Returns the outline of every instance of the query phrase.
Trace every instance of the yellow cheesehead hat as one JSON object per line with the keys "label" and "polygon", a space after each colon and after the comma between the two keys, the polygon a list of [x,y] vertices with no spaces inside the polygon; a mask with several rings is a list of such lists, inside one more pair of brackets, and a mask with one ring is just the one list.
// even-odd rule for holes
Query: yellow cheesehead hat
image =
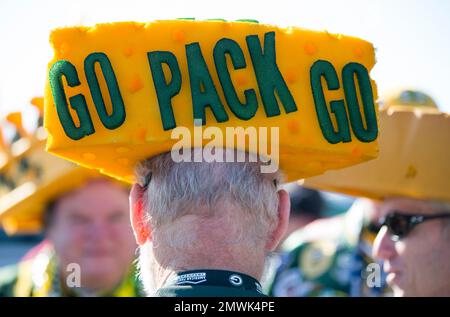
{"label": "yellow cheesehead hat", "polygon": [[329,171],[323,175],[306,179],[304,185],[310,187],[326,190],[330,190],[358,196],[364,196],[377,199],[383,199],[387,197],[400,196],[421,199],[443,201],[450,202],[450,152],[449,148],[450,140],[450,116],[430,106],[417,108],[402,104],[399,100],[380,111],[380,138],[379,142],[380,154],[378,158],[370,162],[337,171]]}
{"label": "yellow cheesehead hat", "polygon": [[[38,233],[42,228],[44,211],[48,203],[62,194],[80,186],[88,179],[100,176],[97,172],[83,168],[49,154],[45,151],[46,133],[42,126],[37,128],[35,132],[29,133],[23,128],[21,113],[15,112],[7,115],[7,121],[13,124],[20,137],[17,141],[9,144],[0,136],[0,224],[8,234],[25,233]],[[32,99],[42,104],[42,99]],[[2,130],[0,126],[0,135]]]}
{"label": "yellow cheesehead hat", "polygon": [[396,88],[385,94],[382,101],[383,105],[383,108],[388,107],[394,106],[401,107],[413,107],[428,108],[439,109],[436,103],[431,96],[421,91],[415,89],[407,88]]}
{"label": "yellow cheesehead hat", "polygon": [[[377,138],[378,134],[376,85],[368,74],[375,63],[373,44],[357,38],[290,27],[285,29],[250,21],[196,21],[180,19],[147,23],[124,22],[98,25],[91,27],[74,27],[57,29],[52,32],[50,40],[54,50],[54,57],[48,65],[48,79],[45,94],[45,125],[50,135],[47,146],[49,152],[125,181],[134,182],[133,171],[135,164],[142,160],[171,150],[176,141],[170,137],[176,127],[186,127],[194,134],[194,119],[202,120],[203,128],[218,127],[225,135],[227,127],[279,127],[279,163],[288,181],[322,173],[329,169],[338,169],[372,159],[377,156]],[[227,143],[226,146],[253,152],[248,145],[242,146]],[[258,155],[269,154],[262,149],[271,149],[268,144],[259,144]],[[202,140],[203,146],[209,142]]]}

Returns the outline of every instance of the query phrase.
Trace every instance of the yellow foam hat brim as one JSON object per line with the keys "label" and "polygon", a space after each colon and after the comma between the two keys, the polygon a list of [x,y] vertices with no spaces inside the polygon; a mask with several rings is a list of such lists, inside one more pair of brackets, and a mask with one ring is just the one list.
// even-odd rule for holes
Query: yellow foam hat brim
{"label": "yellow foam hat brim", "polygon": [[[3,177],[13,177],[13,180],[17,183],[15,187],[9,190],[7,186],[0,187],[1,194],[0,199],[0,224],[8,234],[29,233],[36,233],[42,230],[43,220],[44,213],[49,203],[53,201],[62,195],[83,186],[88,180],[105,177],[96,171],[84,168],[62,159],[56,157],[45,152],[45,140],[20,139],[21,143],[14,145],[21,150],[13,157],[9,157],[8,164],[1,170]],[[19,162],[25,158],[27,163],[34,173],[30,173],[21,169]]]}
{"label": "yellow foam hat brim", "polygon": [[95,177],[100,177],[99,173],[83,168],[74,166],[69,170],[65,170],[64,174],[54,179],[49,184],[40,184],[37,186],[32,182],[25,183],[13,190],[7,197],[3,197],[0,202],[0,222],[5,230],[8,234],[27,233],[37,233],[42,230],[44,213],[49,203],[56,199],[61,195],[80,187],[89,179]]}
{"label": "yellow foam hat brim", "polygon": [[428,110],[402,106],[398,107],[394,106],[380,112],[380,154],[378,158],[372,161],[337,171],[329,171],[323,175],[306,179],[304,185],[308,187],[334,191],[357,196],[363,196],[376,199],[384,199],[388,197],[403,197],[450,202],[450,119],[449,114],[440,112],[432,109]]}
{"label": "yellow foam hat brim", "polygon": [[[171,150],[177,141],[170,137],[174,127],[187,127],[192,133],[194,117],[203,119],[204,127],[217,126],[225,136],[226,127],[279,127],[279,165],[286,175],[288,181],[320,174],[327,170],[342,168],[375,158],[377,154],[377,92],[375,84],[368,75],[375,63],[373,44],[357,38],[296,28],[283,28],[255,23],[212,21],[187,21],[177,20],[145,23],[126,22],[58,29],[52,32],[50,40],[54,50],[54,57],[48,65],[48,80],[45,93],[45,125],[49,133],[48,151],[59,156],[125,181],[134,183],[133,170],[137,162]],[[253,111],[238,103],[250,102],[245,92],[254,96],[257,108]],[[272,144],[270,140],[258,148],[258,154],[267,155]],[[242,147],[226,144],[226,146],[252,152],[248,144]],[[236,64],[231,64],[229,51],[233,51]],[[104,76],[110,78],[107,86]],[[232,95],[234,90],[239,100]]]}

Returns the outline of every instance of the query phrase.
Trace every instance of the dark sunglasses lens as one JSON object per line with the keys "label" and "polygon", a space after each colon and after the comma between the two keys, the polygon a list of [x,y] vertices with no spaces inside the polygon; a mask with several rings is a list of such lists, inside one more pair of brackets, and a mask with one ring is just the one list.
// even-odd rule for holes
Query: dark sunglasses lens
{"label": "dark sunglasses lens", "polygon": [[410,228],[409,224],[409,220],[408,217],[396,214],[392,214],[386,217],[386,224],[391,234],[392,234],[399,237],[404,237],[408,232]]}
{"label": "dark sunglasses lens", "polygon": [[371,222],[371,223],[368,224],[367,228],[368,232],[372,233],[373,234],[377,234],[381,228],[381,225],[380,224]]}

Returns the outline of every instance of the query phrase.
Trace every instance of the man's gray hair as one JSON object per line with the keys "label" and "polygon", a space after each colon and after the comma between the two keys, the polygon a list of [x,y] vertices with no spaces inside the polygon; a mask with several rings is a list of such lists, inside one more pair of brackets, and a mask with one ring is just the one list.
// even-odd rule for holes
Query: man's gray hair
{"label": "man's gray hair", "polygon": [[[143,161],[136,168],[136,175],[139,183],[146,188],[143,200],[143,206],[147,214],[147,219],[152,226],[153,231],[163,227],[170,231],[167,225],[175,222],[184,216],[192,216],[204,217],[217,216],[225,206],[237,210],[235,222],[237,227],[242,226],[241,230],[237,230],[241,236],[235,238],[243,242],[241,238],[262,239],[267,239],[267,233],[276,226],[278,218],[278,205],[277,186],[281,180],[280,172],[268,174],[260,172],[261,162],[250,162],[247,157],[246,162],[174,162],[168,152]],[[191,232],[182,232],[178,230],[167,235],[179,247],[179,243],[189,243]],[[235,150],[226,150],[236,154]],[[229,237],[231,242],[233,237]]]}

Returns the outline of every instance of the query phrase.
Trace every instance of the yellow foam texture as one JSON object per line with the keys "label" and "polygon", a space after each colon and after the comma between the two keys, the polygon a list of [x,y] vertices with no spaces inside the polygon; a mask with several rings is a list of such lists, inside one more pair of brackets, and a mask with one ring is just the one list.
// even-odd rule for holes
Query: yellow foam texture
{"label": "yellow foam texture", "polygon": [[[177,140],[171,139],[171,130],[163,131],[157,97],[147,56],[149,51],[170,51],[177,57],[182,77],[182,83],[180,93],[172,98],[173,110],[177,125],[193,129],[192,102],[185,48],[186,44],[198,42],[221,100],[229,117],[229,121],[217,123],[211,111],[206,108],[206,126],[217,126],[225,133],[226,127],[234,126],[247,127],[279,127],[280,166],[289,181],[320,174],[327,170],[342,168],[372,159],[377,156],[377,141],[361,142],[352,134],[352,142],[331,144],[324,138],[320,129],[310,85],[310,67],[318,60],[329,60],[335,68],[342,88],[342,68],[350,62],[360,63],[369,71],[373,68],[375,61],[373,44],[353,37],[307,30],[293,27],[285,28],[255,23],[212,21],[188,21],[176,20],[145,23],[126,22],[96,25],[92,27],[73,27],[57,29],[52,32],[50,40],[55,55],[48,65],[49,69],[58,61],[67,60],[77,69],[81,84],[74,88],[64,86],[67,99],[79,93],[84,95],[96,132],[79,140],[71,140],[65,133],[57,114],[50,85],[47,80],[45,95],[45,116],[44,123],[49,135],[47,150],[54,154],[88,167],[100,170],[106,174],[128,182],[134,182],[133,169],[138,161],[170,150]],[[245,39],[247,35],[259,35],[260,43],[264,44],[264,34],[273,31],[276,36],[276,58],[278,67],[296,103],[297,111],[286,113],[280,104],[281,116],[267,117],[263,108],[257,82]],[[85,57],[94,52],[104,52],[110,60],[119,85],[126,111],[126,120],[121,126],[113,130],[106,129],[98,117],[83,70]],[[240,99],[244,99],[244,89],[254,89],[258,99],[258,109],[255,116],[247,122],[235,117],[227,106],[214,65],[213,54],[214,45],[222,38],[229,38],[237,42],[243,51],[247,67],[239,70],[230,69],[231,78]],[[344,89],[332,90],[323,89],[326,100],[344,99]],[[374,101],[378,99],[375,82],[371,80]],[[109,98],[104,98],[107,105],[111,109]],[[335,117],[331,114],[332,121],[336,125]]]}
{"label": "yellow foam texture", "polygon": [[419,108],[415,109],[408,106],[392,106],[380,112],[380,127],[381,133],[379,141],[380,153],[378,158],[369,162],[337,171],[330,171],[322,175],[305,180],[304,186],[378,199],[397,196],[450,202],[450,153],[449,149],[450,139],[450,114],[440,112],[434,108]]}

